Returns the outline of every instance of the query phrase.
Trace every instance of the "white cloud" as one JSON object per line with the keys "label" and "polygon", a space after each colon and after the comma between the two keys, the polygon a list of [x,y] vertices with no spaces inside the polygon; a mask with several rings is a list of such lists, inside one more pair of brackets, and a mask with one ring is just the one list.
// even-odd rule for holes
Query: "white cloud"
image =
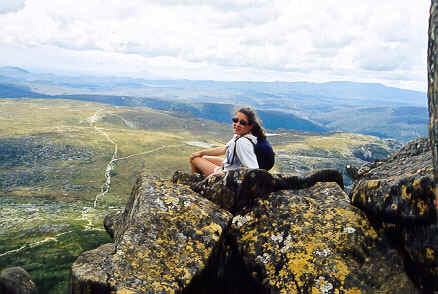
{"label": "white cloud", "polygon": [[[326,81],[336,79],[363,81],[375,81],[402,86],[425,90],[426,67],[425,62],[429,1],[391,0],[380,1],[338,0],[219,0],[215,1],[187,0],[126,1],[118,0],[27,0],[22,10],[16,8],[14,13],[0,14],[0,41],[12,47],[33,48],[32,54],[45,51],[34,48],[50,48],[51,53],[59,50],[65,58],[61,63],[67,68],[79,67],[95,71],[117,72],[150,70],[141,66],[152,66],[159,74],[175,77],[176,72],[183,78],[193,78],[270,80],[274,79],[293,80]],[[54,65],[51,58],[42,54],[36,58],[43,64]],[[92,61],[101,58],[107,63],[100,67]],[[71,64],[68,56],[83,56]],[[394,80],[394,76],[407,76],[410,82],[400,79]],[[14,2],[6,1],[0,5],[0,13],[2,8]],[[17,62],[21,59],[10,58],[9,63]],[[165,60],[166,64],[156,64],[157,60]]]}
{"label": "white cloud", "polygon": [[26,0],[2,0],[0,3],[0,14],[15,12],[16,12],[24,8]]}

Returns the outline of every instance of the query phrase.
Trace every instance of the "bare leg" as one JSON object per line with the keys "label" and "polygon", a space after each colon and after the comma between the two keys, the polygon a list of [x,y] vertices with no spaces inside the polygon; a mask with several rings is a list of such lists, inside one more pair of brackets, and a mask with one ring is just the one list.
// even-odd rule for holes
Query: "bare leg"
{"label": "bare leg", "polygon": [[190,161],[192,173],[198,172],[200,171],[204,176],[208,176],[215,172],[213,171],[220,165],[217,165],[202,157],[197,157]]}
{"label": "bare leg", "polygon": [[223,162],[224,158],[217,156],[206,156],[208,155],[201,157],[204,158],[217,166],[221,166]]}
{"label": "bare leg", "polygon": [[200,173],[201,173],[201,172],[194,163],[193,160],[190,159],[189,162],[190,162],[191,170],[191,174]]}

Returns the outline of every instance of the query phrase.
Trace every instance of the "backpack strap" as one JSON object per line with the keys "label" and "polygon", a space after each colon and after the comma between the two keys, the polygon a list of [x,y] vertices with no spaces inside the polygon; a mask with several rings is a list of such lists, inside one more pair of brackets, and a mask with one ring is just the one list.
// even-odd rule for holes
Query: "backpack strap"
{"label": "backpack strap", "polygon": [[249,140],[252,144],[255,149],[255,143],[249,138],[247,137],[243,137]]}
{"label": "backpack strap", "polygon": [[255,144],[250,138],[243,136],[241,137],[236,138],[234,142],[235,142],[233,154],[232,160],[230,164],[232,165],[233,164],[236,152],[236,150],[237,140],[243,137],[244,138],[248,139],[252,144],[254,148],[254,153],[255,151]]}
{"label": "backpack strap", "polygon": [[236,148],[237,142],[238,139],[242,137],[239,137],[235,139],[234,142],[235,143],[234,148],[232,160],[230,164],[231,165],[233,164],[236,152]]}

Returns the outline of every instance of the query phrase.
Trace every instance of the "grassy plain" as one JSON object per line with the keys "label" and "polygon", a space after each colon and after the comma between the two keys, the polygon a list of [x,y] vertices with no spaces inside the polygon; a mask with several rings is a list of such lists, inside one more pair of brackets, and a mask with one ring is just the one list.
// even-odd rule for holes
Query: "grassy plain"
{"label": "grassy plain", "polygon": [[[168,178],[176,169],[188,169],[187,159],[189,154],[199,148],[188,145],[183,142],[200,140],[214,142],[217,137],[192,134],[189,123],[187,128],[182,128],[182,119],[147,109],[132,110],[112,106],[64,100],[22,99],[0,100],[0,147],[1,158],[0,165],[0,182],[6,183],[0,189],[1,210],[0,215],[0,268],[18,265],[28,270],[38,286],[40,293],[66,293],[68,289],[68,278],[70,265],[82,251],[91,249],[110,240],[103,228],[102,221],[104,216],[113,210],[121,209],[128,198],[137,174],[141,172]],[[114,152],[117,143],[117,157],[122,159],[115,162],[111,175],[111,184],[109,192],[100,198],[95,209],[93,203],[105,182],[105,172]],[[129,122],[130,115],[139,121],[154,119],[154,128],[138,129],[134,125],[145,126],[135,121]],[[118,118],[120,113],[125,116],[124,121]],[[221,126],[213,129],[220,130],[225,128]]]}
{"label": "grassy plain", "polygon": [[[140,172],[165,178],[169,177],[178,169],[188,171],[188,155],[201,148],[195,145],[206,144],[214,146],[226,143],[231,136],[231,125],[187,117],[179,117],[169,113],[143,108],[118,107],[95,103],[67,100],[25,99],[0,99],[0,269],[11,266],[21,266],[28,270],[38,287],[40,293],[68,293],[69,270],[72,263],[82,251],[92,249],[110,240],[102,225],[103,217],[112,211],[121,210],[129,196],[132,186]],[[299,172],[322,167],[342,167],[347,163],[359,164],[364,162],[355,156],[354,150],[364,146],[376,146],[389,152],[394,148],[388,141],[369,136],[339,133],[326,135],[280,131],[269,138],[278,156],[274,172]],[[105,195],[100,196],[95,208],[94,201],[106,182],[105,171],[113,156],[118,159],[112,165],[110,190]]]}

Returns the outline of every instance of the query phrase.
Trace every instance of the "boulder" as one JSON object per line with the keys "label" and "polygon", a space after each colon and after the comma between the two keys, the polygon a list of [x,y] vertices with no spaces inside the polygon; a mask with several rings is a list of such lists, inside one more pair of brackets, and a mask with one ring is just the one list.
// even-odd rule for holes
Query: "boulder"
{"label": "boulder", "polygon": [[438,223],[426,225],[419,224],[415,225],[396,226],[396,230],[401,236],[401,243],[405,252],[409,259],[407,265],[412,278],[423,291],[423,293],[437,293],[438,289]]}
{"label": "boulder", "polygon": [[209,177],[200,182],[195,182],[190,185],[191,189],[233,214],[243,209],[252,207],[256,199],[265,197],[274,190],[277,183],[275,178],[268,172],[262,169],[252,169],[240,168],[242,169],[233,170],[228,172],[223,175],[217,175]]}
{"label": "boulder", "polygon": [[375,180],[361,180],[354,188],[352,192],[352,203],[358,207],[364,210],[370,215],[382,221],[394,223],[430,223],[436,218],[436,210],[434,204],[435,197],[434,192],[432,169],[419,172],[413,175],[407,175],[403,177],[392,177]]}
{"label": "boulder", "polygon": [[120,212],[114,212],[105,216],[103,224],[104,224],[104,227],[107,232],[111,237],[112,238],[114,238],[114,229],[116,225],[120,222],[120,220],[122,213]]}
{"label": "boulder", "polygon": [[216,175],[202,179],[195,175],[190,175],[177,171],[172,178],[172,182],[190,185],[191,189],[215,203],[224,209],[234,214],[239,213],[243,210],[250,210],[251,208],[259,198],[265,198],[272,192],[287,189],[301,189],[310,187],[319,182],[336,182],[343,190],[343,178],[341,173],[335,169],[327,169],[315,170],[304,175],[296,174],[272,174],[263,169],[253,169],[242,168],[229,171],[223,175]]}
{"label": "boulder", "polygon": [[[203,293],[253,294],[292,293],[415,293],[430,289],[419,277],[414,275],[416,285],[407,272],[402,256],[410,256],[408,265],[418,268],[428,282],[434,274],[435,267],[430,260],[431,253],[428,242],[436,243],[429,234],[430,228],[425,226],[424,245],[404,247],[415,234],[405,231],[406,242],[393,246],[394,242],[387,233],[393,224],[376,225],[375,221],[368,218],[364,211],[352,205],[349,198],[342,189],[342,176],[337,170],[317,170],[305,175],[285,174],[271,174],[263,170],[240,169],[204,179],[177,171],[171,181],[144,176],[139,177],[123,213],[109,215],[105,222],[108,231],[113,232],[113,242],[82,254],[72,266],[72,293],[182,293],[186,294]],[[398,225],[397,229],[402,230],[409,227]]]}
{"label": "boulder", "polygon": [[12,267],[4,269],[0,273],[0,293],[11,294],[37,294],[37,289],[35,283],[31,279],[29,274],[23,268],[19,267]]}
{"label": "boulder", "polygon": [[433,180],[433,174],[432,153],[427,139],[419,139],[409,143],[398,152],[394,154],[385,160],[364,166],[359,171],[358,179],[351,193],[351,200],[354,205],[362,209],[374,218],[385,222],[398,223],[430,223],[435,221],[436,217],[435,200]]}
{"label": "boulder", "polygon": [[70,284],[71,289],[70,294],[106,293],[110,293],[113,288],[109,281],[110,278],[114,272],[113,268],[112,257],[115,252],[113,243],[107,243],[93,250],[82,253],[72,265],[72,272]]}
{"label": "boulder", "polygon": [[113,227],[114,235],[114,243],[103,245],[97,249],[83,253],[75,262],[72,267],[72,293],[171,293],[180,292],[190,284],[192,280],[204,270],[209,260],[215,251],[223,232],[233,216],[206,199],[199,196],[185,186],[172,183],[168,181],[142,175],[139,177],[124,211]]}
{"label": "boulder", "polygon": [[[365,164],[358,169],[356,179],[378,179],[390,176],[401,176],[407,173],[414,174],[425,168],[430,168],[432,163],[432,154],[429,139],[425,138],[420,138],[410,142],[401,148],[399,151],[392,154],[384,160],[377,161]],[[405,170],[399,168],[400,165],[404,165]]]}
{"label": "boulder", "polygon": [[403,261],[397,250],[390,247],[388,239],[379,236],[362,211],[351,205],[348,197],[336,183],[318,183],[310,188],[298,190],[286,190],[273,193],[265,199],[260,199],[250,212],[235,216],[232,221],[231,234],[249,272],[265,289],[265,293],[419,293],[405,272]]}
{"label": "boulder", "polygon": [[391,238],[394,246],[399,248],[406,257],[408,272],[419,288],[426,293],[431,293],[438,290],[438,228],[435,205],[435,186],[433,180],[433,172],[432,153],[428,139],[418,139],[409,143],[396,153],[387,159],[361,169],[360,178],[356,183],[351,194],[352,203],[366,212],[371,220],[381,229],[382,233]]}

